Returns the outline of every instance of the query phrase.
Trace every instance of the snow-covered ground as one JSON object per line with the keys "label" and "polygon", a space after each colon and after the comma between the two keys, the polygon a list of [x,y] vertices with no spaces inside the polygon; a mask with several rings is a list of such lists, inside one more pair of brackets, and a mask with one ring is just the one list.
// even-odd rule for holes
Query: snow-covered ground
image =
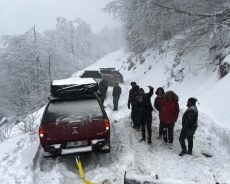
{"label": "snow-covered ground", "polygon": [[[198,184],[230,183],[230,124],[229,126],[230,119],[227,106],[230,101],[229,93],[230,87],[229,85],[230,79],[229,75],[221,80],[218,80],[217,74],[210,69],[207,63],[207,69],[201,69],[201,65],[205,59],[207,54],[205,50],[195,50],[182,56],[180,64],[174,66],[173,73],[176,77],[167,79],[172,73],[170,61],[175,60],[175,52],[160,53],[149,50],[143,54],[144,60],[137,57],[130,58],[134,66],[129,71],[130,63],[127,59],[130,55],[120,51],[110,54],[86,69],[97,69],[103,67],[114,67],[120,70],[124,77],[125,82],[121,84],[122,90],[122,94],[119,104],[119,111],[114,112],[112,104],[112,89],[110,86],[105,102],[106,110],[111,122],[111,142],[112,148],[111,153],[101,154],[92,153],[82,154],[81,159],[87,178],[95,182],[100,182],[107,178],[114,184],[123,184],[124,176],[125,171],[148,176],[153,177],[157,174],[159,178],[158,183],[200,183]],[[57,158],[57,160],[47,160],[42,157],[42,150],[40,146],[37,131],[26,133],[19,132],[18,125],[13,128],[12,133],[10,138],[0,144],[1,148],[0,153],[0,183],[7,184],[30,184],[34,183],[39,184],[47,183],[54,184],[63,184],[82,183],[79,176],[73,156],[68,156]],[[141,137],[141,133],[131,128],[130,111],[127,107],[128,92],[130,88],[130,81],[135,81],[147,91],[147,85],[152,85],[155,89],[160,86],[164,86],[166,90],[172,89],[179,95],[181,111],[175,127],[173,148],[171,149],[160,140],[156,139],[158,132],[158,125],[159,123],[157,111],[153,111],[153,136],[151,145],[138,141]],[[199,126],[195,136],[194,145],[194,153],[191,157],[187,155],[183,157],[178,156],[180,149],[178,138],[181,128],[181,118],[186,107],[186,100],[192,96],[197,97],[200,103],[198,106],[199,112]],[[213,156],[208,158],[202,155],[202,152],[209,153]],[[189,72],[183,76],[179,71],[183,68],[184,73]],[[183,82],[175,82],[175,78]],[[79,76],[80,72],[72,76]],[[39,117],[36,124],[39,125]]]}

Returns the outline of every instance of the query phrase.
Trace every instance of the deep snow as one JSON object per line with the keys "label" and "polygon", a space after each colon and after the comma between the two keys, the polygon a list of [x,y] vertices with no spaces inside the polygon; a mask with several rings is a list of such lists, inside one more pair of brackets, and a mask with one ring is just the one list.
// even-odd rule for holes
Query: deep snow
{"label": "deep snow", "polygon": [[[182,62],[174,68],[174,73],[184,67],[189,73],[184,76],[176,75],[180,79],[184,78],[181,83],[175,82],[174,78],[167,79],[170,74],[171,62],[174,58],[176,52],[170,52],[162,54],[149,50],[143,54],[145,61],[141,64],[141,59],[134,57],[131,59],[135,66],[129,70],[130,63],[126,61],[130,54],[126,54],[122,51],[118,51],[103,58],[87,69],[97,69],[103,67],[114,67],[120,70],[124,77],[125,83],[121,84],[122,90],[122,95],[119,102],[119,111],[116,112],[112,111],[112,89],[110,86],[105,102],[106,110],[111,122],[111,139],[112,149],[110,154],[101,154],[89,153],[81,155],[81,160],[85,170],[87,178],[95,182],[99,182],[107,178],[114,184],[122,184],[125,171],[148,176],[153,178],[156,173],[159,177],[159,183],[186,183],[212,184],[217,182],[222,183],[230,183],[230,125],[228,125],[230,118],[224,114],[228,114],[227,105],[229,101],[229,75],[218,82],[217,74],[210,69],[199,69],[201,62],[207,53],[204,51],[199,51],[195,50],[181,58]],[[0,172],[1,174],[0,183],[9,184],[23,183],[24,184],[30,184],[34,183],[39,184],[47,183],[54,184],[63,184],[82,183],[79,176],[74,160],[74,156],[61,157],[56,160],[47,160],[42,157],[42,150],[40,146],[37,131],[26,133],[19,132],[18,125],[13,128],[11,137],[7,140],[1,143],[0,158]],[[160,140],[157,140],[159,119],[157,112],[153,111],[153,137],[151,145],[138,141],[141,137],[140,133],[132,129],[130,123],[130,111],[127,107],[127,99],[131,81],[135,81],[146,90],[148,90],[147,85],[152,85],[155,89],[160,86],[164,86],[166,90],[171,89],[179,94],[181,111],[175,127],[173,148],[171,149]],[[186,101],[189,96],[194,96],[198,98],[200,105],[198,105],[199,113],[199,126],[195,136],[194,145],[194,152],[193,156],[189,156],[179,157],[180,148],[178,138],[181,128],[181,118],[186,107]],[[200,152],[204,152],[214,155],[210,158],[204,157]],[[43,110],[40,110],[37,121],[37,127]],[[185,65],[185,60],[190,63]],[[78,76],[81,72],[73,75]],[[166,85],[171,84],[168,89]]]}

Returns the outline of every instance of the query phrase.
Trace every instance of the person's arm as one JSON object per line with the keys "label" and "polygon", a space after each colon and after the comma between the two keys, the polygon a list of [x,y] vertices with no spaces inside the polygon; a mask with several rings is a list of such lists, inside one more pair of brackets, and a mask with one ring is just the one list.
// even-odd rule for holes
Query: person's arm
{"label": "person's arm", "polygon": [[190,130],[195,131],[197,128],[197,112],[196,112],[193,110],[192,109],[188,116],[188,123],[189,129],[192,129]]}
{"label": "person's arm", "polygon": [[151,97],[153,94],[153,90],[155,89],[151,86],[147,86],[149,87],[149,93],[147,93],[147,96]]}
{"label": "person's arm", "polygon": [[175,117],[176,121],[177,121],[179,114],[180,109],[179,108],[179,103],[177,101],[175,109]]}
{"label": "person's arm", "polygon": [[115,86],[113,89],[112,96],[114,96],[115,88]]}
{"label": "person's arm", "polygon": [[159,101],[159,97],[156,97],[154,101],[154,106],[156,110],[160,111]]}
{"label": "person's arm", "polygon": [[188,111],[187,109],[185,113],[187,113],[183,115],[185,115],[184,124],[183,126],[185,130],[189,130],[191,126],[192,120],[193,122],[194,113],[190,108]]}
{"label": "person's arm", "polygon": [[129,90],[129,92],[128,105],[128,109],[130,109],[131,99],[131,94]]}

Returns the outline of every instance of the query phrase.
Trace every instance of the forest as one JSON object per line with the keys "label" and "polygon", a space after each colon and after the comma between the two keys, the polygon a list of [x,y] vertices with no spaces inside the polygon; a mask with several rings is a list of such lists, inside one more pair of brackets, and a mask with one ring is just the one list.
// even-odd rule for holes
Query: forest
{"label": "forest", "polygon": [[[175,49],[179,55],[183,55],[183,53],[193,48],[200,48],[204,47],[209,48],[210,62],[211,65],[216,65],[216,67],[219,71],[220,77],[224,77],[230,70],[230,66],[229,63],[224,62],[224,58],[230,53],[230,15],[229,0],[193,0],[189,1],[179,0],[114,0],[105,7],[105,10],[121,20],[123,24],[124,33],[126,37],[128,49],[138,55],[144,52],[146,49],[151,48],[165,52],[167,49],[161,50],[162,45],[169,43],[168,50]],[[170,44],[173,39],[173,45]]]}
{"label": "forest", "polygon": [[5,35],[1,37],[0,58],[0,84],[1,82],[0,99],[1,106],[0,111],[0,116],[16,117],[22,119],[33,111],[42,107],[47,101],[49,94],[50,86],[50,82],[55,79],[60,79],[69,77],[75,72],[80,70],[96,61],[100,58],[109,53],[118,50],[122,44],[122,32],[118,29],[104,28],[96,34],[91,29],[90,25],[84,20],[79,18],[75,20],[68,20],[62,17],[56,18],[56,27],[53,29],[47,30],[42,33],[37,32],[35,24],[30,30],[20,35]]}

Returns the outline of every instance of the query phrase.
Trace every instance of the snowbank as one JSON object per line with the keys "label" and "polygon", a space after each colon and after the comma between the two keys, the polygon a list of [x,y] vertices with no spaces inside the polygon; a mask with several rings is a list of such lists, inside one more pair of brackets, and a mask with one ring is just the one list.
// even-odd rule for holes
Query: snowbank
{"label": "snowbank", "polygon": [[224,126],[230,128],[230,118],[229,114],[230,94],[230,76],[229,74],[220,80],[214,85],[200,95],[200,105],[202,109],[202,111],[206,112],[210,117],[212,117],[215,122]]}

